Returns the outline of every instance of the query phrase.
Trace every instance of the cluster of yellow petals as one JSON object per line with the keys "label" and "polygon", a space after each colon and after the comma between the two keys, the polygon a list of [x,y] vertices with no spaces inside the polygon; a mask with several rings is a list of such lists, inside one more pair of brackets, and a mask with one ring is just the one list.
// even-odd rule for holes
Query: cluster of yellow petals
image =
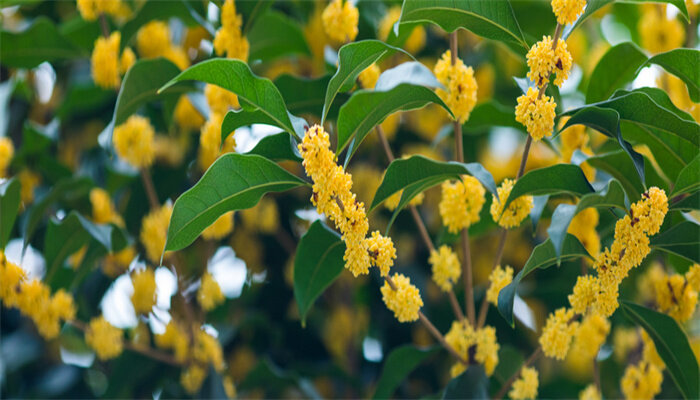
{"label": "cluster of yellow petals", "polygon": [[623,395],[628,399],[651,399],[660,392],[663,379],[663,375],[661,369],[648,361],[642,360],[638,364],[628,366],[621,381],[621,387]]}
{"label": "cluster of yellow petals", "polygon": [[236,13],[235,1],[231,0],[225,0],[221,10],[221,27],[216,33],[213,44],[216,55],[226,55],[227,58],[238,59],[247,62],[249,54],[249,43],[242,33],[242,17]]}
{"label": "cluster of yellow petals", "polygon": [[490,213],[494,221],[502,227],[507,229],[519,226],[522,221],[528,216],[534,204],[532,196],[521,196],[511,201],[505,211],[502,205],[508,198],[515,183],[513,179],[505,179],[497,189],[498,197],[492,195],[492,203],[490,209]]}
{"label": "cluster of yellow petals", "polygon": [[520,376],[512,385],[509,395],[512,400],[517,400],[534,399],[537,397],[539,382],[539,378],[538,371],[532,367],[523,367],[520,373]]}
{"label": "cluster of yellow petals", "polygon": [[[17,174],[17,179],[19,180],[21,188],[20,193],[21,206],[25,208],[34,201],[34,192],[35,190],[41,182],[41,176],[38,174],[30,170],[25,168]],[[0,178],[2,175],[1,168],[0,170]]]}
{"label": "cluster of yellow petals", "polygon": [[179,99],[174,110],[173,116],[178,125],[182,128],[188,130],[199,130],[205,121],[203,116],[194,106],[187,95],[182,95]]}
{"label": "cluster of yellow petals", "polygon": [[573,60],[571,54],[569,53],[566,41],[562,40],[558,40],[555,48],[551,36],[544,36],[543,39],[531,47],[526,56],[529,69],[527,76],[538,87],[542,87],[549,82],[550,74],[554,73],[556,76],[553,82],[559,88],[568,77],[573,64]]}
{"label": "cluster of yellow petals", "polygon": [[212,114],[213,113],[224,115],[231,109],[235,109],[240,108],[238,97],[233,93],[214,84],[207,84],[204,90],[204,94]]}
{"label": "cluster of yellow petals", "polygon": [[592,256],[596,257],[600,251],[600,237],[596,229],[599,219],[599,211],[595,208],[586,208],[575,216],[571,221],[567,230],[567,232],[577,237]]}
{"label": "cluster of yellow petals", "polygon": [[447,292],[451,291],[454,284],[457,282],[461,275],[461,265],[457,256],[450,246],[446,245],[442,245],[436,250],[432,250],[429,257],[429,261],[432,271],[432,280],[438,285],[442,291]]}
{"label": "cluster of yellow petals", "polygon": [[140,239],[146,251],[147,258],[153,263],[159,264],[162,252],[164,251],[167,235],[167,231],[172,213],[172,205],[166,204],[160,208],[151,212],[143,218],[140,235]]}
{"label": "cluster of yellow petals", "polygon": [[561,308],[549,315],[539,340],[543,352],[546,356],[560,360],[564,359],[568,352],[573,338],[578,328],[578,322],[573,321],[575,314],[572,309]]}
{"label": "cluster of yellow petals", "polygon": [[234,152],[236,146],[235,135],[233,134],[228,135],[222,146],[221,137],[221,127],[223,120],[223,114],[212,112],[208,121],[201,127],[200,144],[198,152],[198,165],[202,171],[206,171],[216,159],[222,155],[230,152]]}
{"label": "cluster of yellow petals", "polygon": [[40,335],[48,340],[58,336],[61,321],[72,321],[75,317],[76,311],[73,298],[70,294],[61,289],[51,295],[50,288],[38,279],[28,279],[23,269],[5,258],[0,250],[0,299],[5,307],[16,307],[24,315],[30,318],[34,323]]}
{"label": "cluster of yellow petals", "polygon": [[374,63],[367,67],[358,75],[358,79],[362,88],[367,89],[374,89],[377,82],[381,73],[381,69]]}
{"label": "cluster of yellow petals", "polygon": [[323,11],[321,16],[325,33],[330,39],[337,43],[343,43],[353,41],[358,33],[359,11],[349,0],[332,0]]}
{"label": "cluster of yellow petals", "polygon": [[134,290],[131,299],[135,312],[141,314],[148,314],[156,303],[156,284],[154,271],[150,268],[144,268],[136,271],[132,273],[131,278]]}
{"label": "cluster of yellow petals", "polygon": [[683,46],[685,38],[685,31],[681,22],[676,18],[667,18],[665,5],[657,7],[645,7],[643,13],[638,22],[637,28],[639,33],[642,47],[654,54],[659,53],[666,52]]}
{"label": "cluster of yellow petals", "polygon": [[[561,145],[561,159],[563,163],[570,163],[574,152],[578,150],[587,155],[592,156],[593,152],[589,146],[589,138],[586,132],[586,127],[583,125],[573,125],[563,130],[559,134]],[[595,169],[586,162],[584,162],[579,165],[589,181],[595,181]],[[570,117],[560,117],[559,122],[560,128],[564,126]]]}
{"label": "cluster of yellow petals", "polygon": [[152,165],[154,159],[155,151],[154,140],[155,132],[148,119],[138,115],[132,115],[122,124],[114,128],[112,139],[114,147],[118,156],[137,169],[146,168]]}
{"label": "cluster of yellow petals", "polygon": [[151,21],[142,26],[137,33],[136,39],[137,43],[137,50],[140,56],[144,58],[150,58],[163,57],[169,60],[179,68],[183,70],[190,66],[190,61],[183,47],[173,44],[171,40],[171,32],[166,22],[157,21]]}
{"label": "cluster of yellow petals", "polygon": [[273,235],[279,229],[279,212],[276,201],[270,197],[263,197],[255,206],[238,212],[245,226],[260,233]]}
{"label": "cluster of yellow petals", "polygon": [[393,289],[387,280],[381,288],[382,298],[388,309],[392,311],[399,322],[411,322],[419,319],[419,312],[423,304],[419,291],[415,286],[411,284],[410,279],[401,274],[394,274],[391,279],[396,289]]}
{"label": "cluster of yellow petals", "polygon": [[123,51],[121,58],[119,56],[119,51],[121,35],[118,31],[110,34],[110,37],[100,37],[96,39],[91,57],[91,72],[93,80],[98,86],[105,88],[114,88],[118,87],[121,81],[121,77],[135,62],[135,56],[129,47]]}
{"label": "cluster of yellow petals", "polygon": [[[393,6],[387,10],[385,15],[379,22],[377,30],[377,37],[378,39],[386,42],[396,23],[399,19],[401,14],[401,6]],[[404,43],[403,46],[409,53],[414,54],[420,51],[425,47],[427,35],[425,29],[422,25],[420,25],[413,28],[413,30]],[[406,30],[410,28],[402,28]]]}
{"label": "cluster of yellow petals", "polygon": [[77,0],[77,8],[82,18],[87,21],[95,21],[102,14],[118,17],[126,16],[131,12],[126,3],[121,0]]}
{"label": "cluster of yellow petals", "polygon": [[684,322],[690,319],[694,315],[698,300],[698,292],[690,282],[688,277],[697,273],[697,266],[694,271],[692,267],[685,276],[678,274],[668,275],[664,274],[655,283],[655,288],[656,302],[660,311],[669,315],[680,322]]}
{"label": "cluster of yellow petals", "polygon": [[172,350],[175,358],[178,362],[183,362],[188,358],[190,347],[187,333],[180,327],[178,323],[172,320],[166,325],[165,332],[162,334],[156,334],[154,337],[155,344],[160,348]]}
{"label": "cluster of yellow petals", "polygon": [[554,123],[556,104],[550,96],[544,95],[539,96],[536,89],[529,87],[527,93],[518,97],[516,109],[516,121],[525,126],[528,133],[534,141],[538,141],[546,136],[550,136],[554,127]]}
{"label": "cluster of yellow petals", "polygon": [[99,224],[113,223],[119,226],[123,226],[124,222],[122,217],[116,210],[112,202],[108,192],[100,188],[92,188],[89,195],[92,211],[92,217],[93,221]]}
{"label": "cluster of yellow petals", "polygon": [[435,75],[439,82],[444,86],[446,90],[439,88],[435,91],[450,109],[459,123],[463,123],[468,120],[471,112],[476,104],[477,98],[477,82],[474,76],[474,71],[472,67],[467,67],[461,59],[457,59],[454,65],[452,65],[451,58],[451,51],[447,50],[438,61],[434,68]]}
{"label": "cluster of yellow petals", "polygon": [[100,360],[106,360],[114,358],[118,356],[122,353],[124,344],[123,341],[123,334],[122,330],[113,326],[103,316],[92,318],[85,332],[85,343],[93,349]]}
{"label": "cluster of yellow petals", "polygon": [[0,137],[0,178],[7,176],[7,170],[14,155],[14,147],[13,143],[9,137]]}
{"label": "cluster of yellow petals", "polygon": [[509,265],[504,269],[499,265],[494,268],[489,276],[489,280],[490,284],[486,294],[486,300],[494,305],[498,305],[498,297],[501,290],[506,286],[512,282],[513,276],[513,270]]}
{"label": "cluster of yellow petals", "polygon": [[573,23],[583,11],[586,4],[586,0],[552,0],[551,3],[552,9],[557,19],[557,23],[563,26]]}
{"label": "cluster of yellow petals", "polygon": [[211,310],[224,301],[225,297],[219,285],[212,275],[208,271],[202,275],[200,287],[197,292],[197,300],[203,310],[207,311]]}
{"label": "cluster of yellow petals", "polygon": [[659,230],[668,209],[668,200],[664,191],[656,187],[652,187],[644,193],[641,200],[633,204],[628,215],[617,221],[615,228],[615,240],[609,249],[605,249],[597,258],[594,267],[598,273],[596,277],[579,278],[569,299],[577,313],[582,313],[590,307],[596,312],[606,317],[612,315],[618,306],[619,285],[633,267],[638,266],[650,251],[649,242],[649,236],[656,234]]}
{"label": "cluster of yellow petals", "polygon": [[379,231],[374,231],[369,238],[365,239],[364,244],[370,256],[371,265],[376,266],[380,271],[380,275],[384,277],[388,276],[390,269],[393,265],[394,261],[397,257],[395,248],[391,239],[380,234]]}
{"label": "cluster of yellow petals", "polygon": [[586,388],[579,393],[579,400],[601,400],[602,398],[600,393],[597,388],[595,384],[589,384]]}
{"label": "cluster of yellow petals", "polygon": [[593,364],[593,361],[597,355],[601,347],[605,342],[607,336],[610,330],[610,323],[606,318],[598,314],[590,313],[583,318],[576,331],[571,348],[567,356],[567,364],[572,365],[579,371],[589,371]]}
{"label": "cluster of yellow petals", "polygon": [[469,227],[480,220],[479,215],[485,202],[485,189],[477,179],[472,176],[467,175],[463,175],[460,180],[453,182],[447,181],[442,184],[442,196],[438,207],[443,223],[448,229],[449,233],[456,233]]}
{"label": "cluster of yellow petals", "polygon": [[108,276],[114,278],[126,271],[132,261],[136,256],[136,252],[133,246],[128,246],[123,249],[114,253],[108,254],[104,259],[102,266],[103,273]]}
{"label": "cluster of yellow petals", "polygon": [[[496,339],[496,333],[493,327],[487,326],[477,330],[472,327],[467,321],[454,321],[449,331],[445,336],[445,341],[460,355],[470,364],[475,363],[481,364],[484,368],[486,375],[491,376],[499,362],[498,353],[500,347]],[[466,367],[460,360],[451,367],[451,376],[456,377],[465,371]]]}
{"label": "cluster of yellow petals", "polygon": [[369,322],[369,315],[366,309],[339,304],[333,308],[324,325],[322,335],[323,340],[331,355],[336,359],[342,362],[346,362],[350,355],[349,351],[352,347],[353,343],[365,333]]}
{"label": "cluster of yellow petals", "polygon": [[202,237],[205,239],[218,240],[223,238],[231,233],[234,225],[233,210],[222,215],[213,223],[202,232]]}

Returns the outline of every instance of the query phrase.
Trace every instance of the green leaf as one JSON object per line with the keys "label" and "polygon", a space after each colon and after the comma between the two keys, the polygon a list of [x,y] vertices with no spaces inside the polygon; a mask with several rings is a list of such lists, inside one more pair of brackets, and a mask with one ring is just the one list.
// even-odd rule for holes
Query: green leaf
{"label": "green leaf", "polygon": [[697,153],[681,139],[665,132],[627,122],[623,122],[620,126],[622,135],[632,143],[642,143],[647,145],[663,173],[672,181],[676,180],[681,170],[694,158]]}
{"label": "green leaf", "polygon": [[592,258],[585,248],[575,236],[567,233],[564,239],[560,256],[558,256],[550,239],[536,246],[531,254],[524,267],[516,275],[511,283],[501,290],[498,297],[498,309],[500,313],[511,326],[514,326],[513,315],[513,306],[517,288],[520,281],[533,271],[537,269],[545,269],[562,261],[566,261],[578,259],[584,257]]}
{"label": "green leaf", "polygon": [[259,17],[251,29],[247,36],[250,43],[250,49],[249,60],[256,60],[269,61],[280,57],[292,54],[302,54],[309,55],[310,51],[299,25],[281,13],[275,12],[269,12]]}
{"label": "green leaf", "polygon": [[167,22],[170,18],[177,18],[189,26],[200,25],[206,28],[212,36],[215,30],[205,21],[198,17],[196,13],[187,5],[185,0],[174,1],[148,0],[136,13],[133,18],[124,24],[120,30],[121,34],[120,49],[124,49],[142,26],[154,20],[158,20]]}
{"label": "green leaf", "polygon": [[677,387],[685,399],[695,399],[700,398],[700,374],[697,360],[686,335],[676,321],[669,316],[639,305],[623,300],[621,304],[621,308],[629,319],[643,328],[652,339],[659,355],[664,362],[668,371]]}
{"label": "green leaf", "polygon": [[176,101],[181,94],[194,90],[193,85],[178,85],[159,93],[158,89],[181,72],[179,68],[169,60],[161,58],[138,60],[128,71],[125,76],[118,96],[113,118],[115,127],[124,122],[143,105],[154,100],[164,100],[169,99]]}
{"label": "green leaf", "polygon": [[58,28],[61,35],[70,41],[84,52],[87,53],[91,52],[94,46],[96,39],[100,37],[102,34],[99,21],[87,21],[77,14],[75,17],[61,24]]}
{"label": "green leaf", "polygon": [[255,147],[245,154],[256,154],[272,160],[281,161],[290,161],[301,162],[302,159],[296,146],[297,145],[293,137],[289,133],[282,132],[262,138]]}
{"label": "green leaf", "polygon": [[20,195],[21,185],[18,179],[13,178],[0,183],[0,249],[4,249],[10,237],[19,208],[21,196]]}
{"label": "green leaf", "polygon": [[184,71],[164,85],[159,91],[163,91],[178,82],[189,80],[197,80],[217,85],[236,94],[241,102],[243,109],[248,111],[259,110],[268,116],[276,126],[299,137],[303,136],[305,121],[292,116],[287,110],[284,100],[279,91],[269,79],[257,77],[252,72],[247,64],[238,60],[216,58],[196,64]]}
{"label": "green leaf", "polygon": [[626,211],[625,196],[624,190],[619,182],[615,180],[610,180],[607,187],[599,193],[592,193],[582,196],[577,205],[565,204],[559,204],[552,215],[550,225],[547,230],[549,237],[552,241],[557,255],[560,255],[565,235],[572,219],[579,213],[585,209],[590,207],[601,208],[619,208]]}
{"label": "green leaf", "polygon": [[52,62],[80,58],[83,54],[79,48],[61,34],[53,23],[47,17],[39,17],[22,32],[16,33],[3,29],[0,33],[0,58],[6,67],[25,68],[33,68],[44,62]]}
{"label": "green leaf", "polygon": [[648,59],[644,52],[634,44],[630,42],[624,42],[612,47],[605,53],[596,66],[590,78],[586,94],[586,103],[594,103],[600,101],[606,100],[613,94],[615,90],[634,79],[640,67],[646,63]]}
{"label": "green leaf", "polygon": [[700,210],[700,192],[697,192],[687,196],[682,196],[681,199],[671,203],[668,210],[677,210],[685,212],[695,210]]}
{"label": "green leaf", "polygon": [[509,1],[456,0],[447,3],[440,0],[406,0],[403,5],[400,23],[429,22],[437,25],[448,32],[452,32],[460,28],[464,28],[486,38],[504,42],[518,46],[524,52],[528,48]]}
{"label": "green leaf", "polygon": [[333,76],[328,83],[322,113],[322,123],[326,119],[332,103],[338,93],[349,91],[354,85],[359,74],[373,63],[379,60],[383,57],[398,52],[404,51],[377,40],[364,40],[347,44],[341,47],[338,53],[338,68]]}
{"label": "green leaf", "polygon": [[700,245],[700,225],[690,221],[684,221],[659,234],[651,238],[650,244],[652,248],[678,255],[691,261],[696,263],[700,263],[700,253],[698,249]]}
{"label": "green leaf", "polygon": [[468,366],[465,372],[450,381],[446,387],[443,394],[442,399],[488,399],[488,385],[489,381],[485,374],[483,366],[479,364],[473,364]]}
{"label": "green leaf", "polygon": [[700,103],[700,75],[698,72],[698,65],[700,65],[700,51],[693,49],[680,48],[656,55],[648,59],[648,63],[654,63],[664,68],[665,70],[683,80],[686,84],[688,89],[689,95],[693,102]]}
{"label": "green leaf", "polygon": [[665,188],[665,184],[658,175],[649,160],[643,157],[644,173],[646,177],[646,181],[642,182],[635,171],[635,167],[627,155],[620,151],[615,151],[594,156],[587,158],[586,162],[593,167],[604,171],[616,179],[621,183],[631,202],[637,201],[648,186],[657,186],[661,188]]}
{"label": "green leaf", "polygon": [[515,114],[514,107],[506,106],[495,100],[491,100],[477,104],[472,111],[467,121],[463,125],[464,132],[472,132],[497,126],[510,127],[518,129],[522,129],[522,125],[515,120]]}
{"label": "green leaf", "polygon": [[[317,78],[312,79],[285,74],[277,78],[274,83],[280,91],[284,99],[290,113],[297,115],[310,114],[320,118],[324,103],[324,98],[331,76],[327,75]],[[333,103],[325,118],[336,120],[341,103],[347,102],[348,95],[343,94],[336,97],[341,101]]]}
{"label": "green leaf", "polygon": [[679,174],[672,191],[671,196],[675,196],[695,191],[700,188],[700,154],[695,159],[686,166]]}
{"label": "green leaf", "polygon": [[387,399],[391,398],[394,392],[398,387],[415,368],[422,363],[429,357],[438,351],[439,347],[435,346],[426,348],[419,348],[412,345],[403,345],[393,350],[387,357],[382,369],[381,375],[377,383],[373,399]]}
{"label": "green leaf", "polygon": [[530,171],[517,180],[510,193],[509,197],[505,201],[503,209],[505,210],[512,201],[523,195],[548,195],[566,193],[574,195],[578,197],[595,191],[587,180],[583,172],[579,166],[571,164],[558,164],[551,166]]}
{"label": "green leaf", "polygon": [[275,121],[267,114],[259,110],[250,111],[242,109],[238,110],[231,110],[227,112],[222,122],[221,131],[221,143],[223,144],[227,137],[237,129],[241,127],[249,126],[255,124],[275,125]]}
{"label": "green leaf", "polygon": [[229,211],[244,209],[254,206],[265,193],[285,191],[305,184],[302,180],[288,172],[273,162],[257,155],[245,155],[229,153],[218,158],[195,185],[176,200],[169,226],[165,250],[170,251],[179,250],[188,246],[210,225],[220,216]]}
{"label": "green leaf", "polygon": [[302,326],[306,325],[306,317],[315,300],[340,276],[345,264],[343,258],[345,250],[345,245],[338,234],[320,221],[315,221],[301,239],[298,246],[294,261],[294,293],[300,315]]}

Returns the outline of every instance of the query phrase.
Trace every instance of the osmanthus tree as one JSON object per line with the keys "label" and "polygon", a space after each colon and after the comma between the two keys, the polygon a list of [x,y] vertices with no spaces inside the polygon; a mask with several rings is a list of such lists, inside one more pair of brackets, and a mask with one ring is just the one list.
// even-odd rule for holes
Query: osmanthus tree
{"label": "osmanthus tree", "polygon": [[644,1],[580,0],[525,1],[491,0],[319,1],[147,0],[7,1],[2,4],[0,170],[0,268],[2,397],[278,397],[611,398],[700,398],[697,302],[700,289],[700,53],[697,49],[699,5],[691,0]]}

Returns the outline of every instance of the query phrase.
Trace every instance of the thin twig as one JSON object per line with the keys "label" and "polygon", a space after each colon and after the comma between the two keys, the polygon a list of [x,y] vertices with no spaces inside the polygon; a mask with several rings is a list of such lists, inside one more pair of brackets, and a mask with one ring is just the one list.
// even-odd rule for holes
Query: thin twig
{"label": "thin twig", "polygon": [[102,33],[104,37],[108,37],[110,36],[109,27],[105,16],[102,12],[99,17]]}
{"label": "thin twig", "polygon": [[505,382],[503,386],[499,391],[494,398],[494,400],[499,400],[503,398],[512,384],[520,375],[523,368],[527,367],[533,363],[537,359],[541,353],[541,347],[538,347],[532,354],[514,374]]}
{"label": "thin twig", "polygon": [[523,152],[519,169],[517,175],[516,179],[519,179],[524,173],[529,153],[532,142],[533,141],[532,136],[528,135],[526,140],[525,147]]}
{"label": "thin twig", "polygon": [[[508,230],[504,228],[501,228],[497,252],[492,267],[492,271],[496,266],[500,265],[503,253],[507,235]],[[477,325],[477,329],[480,329],[484,325],[488,309],[488,301],[484,298],[481,304],[478,319]]]}
{"label": "thin twig", "polygon": [[142,180],[148,199],[150,207],[153,211],[159,209],[160,205],[150,172],[147,169],[143,168],[140,171]]}
{"label": "thin twig", "polygon": [[453,311],[460,321],[464,321],[465,317],[460,307],[457,299],[453,289],[451,289],[448,293],[448,295]]}
{"label": "thin twig", "polygon": [[600,396],[601,395],[602,395],[601,385],[601,381],[599,364],[597,358],[598,357],[594,357],[593,362],[593,375],[596,388]]}

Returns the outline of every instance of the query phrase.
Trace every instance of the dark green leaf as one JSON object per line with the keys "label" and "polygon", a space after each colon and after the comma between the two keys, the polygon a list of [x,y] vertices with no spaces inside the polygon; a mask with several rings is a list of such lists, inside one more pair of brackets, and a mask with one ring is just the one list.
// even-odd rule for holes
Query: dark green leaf
{"label": "dark green leaf", "polygon": [[403,52],[402,50],[377,40],[365,40],[347,44],[341,47],[338,53],[338,69],[328,83],[325,96],[325,100],[323,104],[322,121],[324,121],[337,94],[351,90],[359,74],[373,63],[385,56],[398,51]]}
{"label": "dark green leaf", "polygon": [[275,121],[267,114],[259,110],[250,111],[242,109],[238,110],[231,110],[227,112],[222,122],[221,131],[221,143],[223,144],[227,137],[240,127],[249,126],[255,124],[275,125]]}
{"label": "dark green leaf", "polygon": [[509,197],[505,201],[503,209],[505,210],[512,201],[523,195],[548,195],[565,193],[580,196],[593,192],[594,190],[586,178],[583,172],[579,166],[571,164],[558,164],[552,166],[530,171],[517,180],[510,193]]}
{"label": "dark green leaf", "polygon": [[345,246],[339,235],[320,221],[315,221],[301,239],[294,260],[294,293],[300,315],[302,325],[305,326],[307,314],[314,302],[340,275],[345,265],[343,258]]}
{"label": "dark green leaf", "polygon": [[700,210],[700,192],[693,193],[695,194],[682,197],[681,199],[671,203],[669,207],[670,210],[676,210],[685,211]]}
{"label": "dark green leaf", "polygon": [[247,36],[250,43],[250,49],[249,60],[257,60],[268,61],[291,54],[309,54],[310,51],[299,25],[280,13],[276,12],[269,12],[259,17],[251,29]]}
{"label": "dark green leaf", "polygon": [[21,185],[19,179],[13,178],[0,183],[0,249],[4,249],[9,239],[17,214],[19,210]]}
{"label": "dark green leaf", "polygon": [[695,103],[700,102],[700,75],[698,72],[698,67],[700,64],[700,51],[693,49],[679,48],[664,53],[658,54],[650,58],[648,63],[653,63],[662,67],[670,73],[674,74],[686,83],[690,97]]}
{"label": "dark green leaf", "polygon": [[143,105],[152,101],[170,99],[176,101],[180,95],[193,90],[193,85],[177,85],[159,94],[158,89],[180,73],[179,68],[169,60],[161,58],[138,60],[128,71],[125,76],[118,96],[113,119],[116,127],[124,122]]}
{"label": "dark green leaf", "polygon": [[700,154],[695,159],[686,166],[679,174],[672,191],[671,196],[675,196],[696,191],[700,186]]}
{"label": "dark green leaf", "polygon": [[218,158],[197,183],[176,200],[169,226],[165,250],[179,250],[191,244],[205,228],[212,224],[218,217],[229,211],[244,209],[254,206],[265,193],[283,191],[306,184],[302,180],[288,172],[273,162],[261,156],[229,153]]}
{"label": "dark green leaf", "polygon": [[495,100],[491,100],[477,104],[471,113],[468,120],[464,123],[463,128],[465,132],[471,132],[496,126],[513,127],[511,128],[522,129],[522,125],[515,120],[515,115],[514,108],[503,105]]}
{"label": "dark green leaf", "polygon": [[533,230],[532,228],[533,234],[537,232],[537,228],[538,224],[543,212],[546,207],[549,197],[549,195],[544,195],[540,196],[533,196],[533,207],[530,213],[530,217],[532,224]]}
{"label": "dark green leaf", "polygon": [[650,242],[652,248],[675,254],[685,258],[696,263],[700,263],[700,251],[698,251],[700,244],[700,225],[690,221],[684,221],[653,237]]}
{"label": "dark green leaf", "polygon": [[77,58],[83,55],[81,50],[61,34],[53,23],[47,17],[39,17],[22,32],[14,33],[3,29],[0,33],[0,57],[4,66],[20,68],[33,68],[44,62],[52,62]]}
{"label": "dark green leaf", "polygon": [[524,51],[528,48],[509,1],[456,0],[446,3],[440,0],[405,0],[403,6],[400,20],[401,24],[415,22],[430,22],[436,24],[448,32],[452,32],[459,28],[465,28],[483,37],[516,45]]}
{"label": "dark green leaf", "polygon": [[61,24],[59,28],[60,33],[67,39],[73,42],[78,47],[87,53],[91,52],[94,46],[96,39],[100,37],[102,34],[99,21],[87,21],[78,15],[71,19]]}
{"label": "dark green leaf", "polygon": [[479,364],[468,365],[468,367],[465,372],[450,381],[446,387],[443,394],[443,399],[488,399],[488,379],[485,374],[483,366]]}
{"label": "dark green leaf", "polygon": [[621,308],[630,320],[642,327],[653,341],[659,355],[664,362],[668,371],[677,387],[685,399],[700,399],[700,374],[697,360],[686,335],[676,321],[671,317],[642,306],[626,301],[621,301]]}
{"label": "dark green leaf", "polygon": [[500,313],[508,323],[512,326],[514,325],[513,316],[513,306],[518,284],[524,278],[533,271],[537,269],[544,269],[563,261],[575,260],[584,257],[592,258],[578,239],[574,236],[567,233],[563,242],[562,249],[560,257],[558,257],[551,239],[548,239],[544,242],[536,246],[525,265],[516,275],[511,283],[501,290],[498,297],[498,309]]}
{"label": "dark green leaf", "polygon": [[390,399],[396,389],[407,377],[412,371],[426,359],[437,352],[440,347],[418,348],[412,345],[404,345],[393,350],[388,356],[383,366],[381,375],[376,387],[373,399]]}
{"label": "dark green leaf", "polygon": [[258,109],[269,117],[278,127],[299,137],[303,136],[305,121],[292,116],[287,110],[284,100],[279,91],[269,79],[257,77],[252,72],[246,63],[239,60],[216,58],[199,63],[187,69],[171,80],[160,89],[161,92],[179,81],[197,80],[217,85],[238,95],[244,110],[251,111]]}
{"label": "dark green leaf", "polygon": [[611,48],[605,53],[596,66],[590,78],[588,88],[586,94],[586,103],[593,103],[607,99],[618,89],[635,78],[640,67],[647,62],[647,57],[644,52],[631,42],[623,42]]}
{"label": "dark green leaf", "polygon": [[299,154],[294,138],[289,134],[285,132],[281,132],[273,135],[267,136],[260,140],[247,154],[256,154],[272,160],[281,161],[292,161],[301,162],[302,158]]}
{"label": "dark green leaf", "polygon": [[655,170],[649,160],[643,157],[643,162],[646,180],[646,182],[642,182],[635,171],[635,167],[627,155],[622,151],[616,151],[587,158],[586,162],[593,167],[604,171],[616,179],[621,183],[631,202],[637,201],[648,186],[657,186],[665,189],[666,185]]}
{"label": "dark green leaf", "polygon": [[[331,76],[327,75],[319,78],[311,79],[295,76],[285,74],[277,78],[274,82],[277,87],[281,92],[290,113],[296,115],[309,114],[320,117],[324,104],[324,98]],[[345,94],[337,96],[340,101],[333,103],[325,118],[336,120],[340,104],[344,103],[349,96]]]}
{"label": "dark green leaf", "polygon": [[694,158],[697,153],[683,140],[675,136],[659,130],[642,126],[627,122],[623,122],[620,127],[623,136],[632,143],[641,143],[647,145],[653,155],[661,170],[671,181],[675,181],[683,168]]}

